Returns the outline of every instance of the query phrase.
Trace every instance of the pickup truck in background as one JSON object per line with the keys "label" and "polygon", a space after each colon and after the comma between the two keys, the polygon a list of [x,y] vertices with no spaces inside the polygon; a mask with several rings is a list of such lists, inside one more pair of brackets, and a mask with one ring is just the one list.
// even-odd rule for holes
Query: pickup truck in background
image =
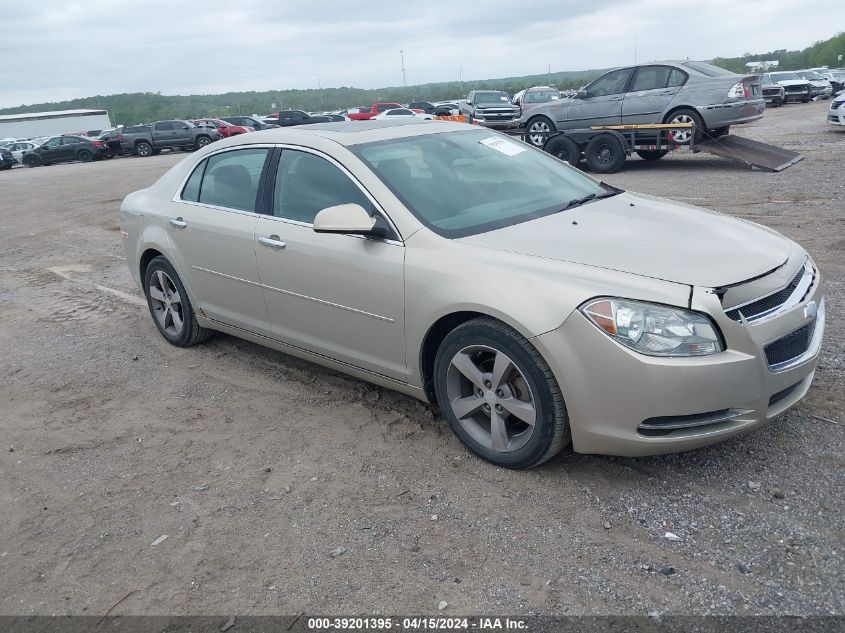
{"label": "pickup truck in background", "polygon": [[465,101],[460,104],[461,114],[465,115],[468,123],[476,122],[486,127],[495,128],[506,128],[518,126],[521,113],[520,107],[513,105],[509,95],[501,91],[479,90],[470,92]]}
{"label": "pickup truck in background", "polygon": [[198,127],[187,121],[177,120],[157,121],[150,125],[126,126],[118,136],[125,153],[129,152],[142,157],[158,154],[163,149],[177,150],[181,148],[193,150],[201,148],[221,138],[221,134],[217,129],[209,127]]}
{"label": "pickup truck in background", "polygon": [[397,108],[402,108],[403,106],[394,102],[377,102],[372,105],[369,110],[363,110],[359,108],[357,113],[350,111],[347,115],[350,120],[369,120],[387,110]]}

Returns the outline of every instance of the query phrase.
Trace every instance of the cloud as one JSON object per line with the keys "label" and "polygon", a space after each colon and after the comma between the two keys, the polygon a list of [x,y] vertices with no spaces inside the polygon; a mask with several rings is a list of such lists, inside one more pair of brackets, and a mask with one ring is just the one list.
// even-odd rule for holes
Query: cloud
{"label": "cloud", "polygon": [[801,48],[835,33],[834,25],[845,24],[845,6],[838,0],[818,0],[810,7],[802,0],[775,0],[738,3],[732,0],[680,4],[675,0],[522,0],[487,0],[483,3],[304,1],[241,0],[237,2],[144,0],[41,0],[37,2],[1,1],[5,36],[0,39],[0,87],[0,107],[102,94],[144,91],[176,94],[317,87],[352,86],[367,88],[402,84],[399,50],[404,50],[408,84],[463,79],[502,77],[556,71],[607,67],[633,62],[635,33],[638,60],[691,58],[700,59],[784,48]]}

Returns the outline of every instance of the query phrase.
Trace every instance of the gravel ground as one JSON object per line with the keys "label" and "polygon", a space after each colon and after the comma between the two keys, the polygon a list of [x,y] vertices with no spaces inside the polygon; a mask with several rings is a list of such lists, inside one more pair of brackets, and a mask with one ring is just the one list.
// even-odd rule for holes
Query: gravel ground
{"label": "gravel ground", "polygon": [[825,127],[826,102],[777,108],[738,133],[800,151],[806,159],[780,174],[761,173],[711,156],[683,154],[650,164],[636,159],[607,181],[619,186],[713,208],[772,227],[805,245],[825,275],[829,325],[814,385],[804,402],[751,435],[686,454],[637,459],[564,454],[529,473],[500,470],[467,454],[435,410],[405,397],[222,334],[191,350],[171,347],[157,334],[124,263],[115,213],[123,196],[152,182],[182,156],[176,155],[14,170],[0,174],[0,438],[0,508],[0,614],[101,614],[128,593],[112,614],[435,613],[443,600],[446,613],[581,614],[843,614],[843,485],[845,481],[843,394],[843,335],[835,325],[845,303],[845,218],[843,214],[845,134]]}

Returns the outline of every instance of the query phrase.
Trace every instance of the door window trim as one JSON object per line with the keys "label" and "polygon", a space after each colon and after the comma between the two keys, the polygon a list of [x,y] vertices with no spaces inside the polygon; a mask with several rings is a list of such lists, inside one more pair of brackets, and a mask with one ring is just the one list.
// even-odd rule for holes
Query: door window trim
{"label": "door window trim", "polygon": [[[384,238],[376,238],[358,235],[348,235],[352,237],[381,241],[394,244],[403,245],[401,235],[392,220],[375,198],[366,188],[347,168],[334,158],[318,150],[312,148],[290,144],[277,144],[276,146],[279,150],[279,156],[276,160],[276,171],[268,174],[265,184],[266,186],[271,210],[275,201],[275,181],[278,170],[277,166],[282,152],[286,149],[306,152],[326,160],[339,169],[365,196],[369,200],[376,212],[380,214],[390,228],[392,235]],[[295,225],[312,228],[314,224],[273,215],[272,212],[259,214],[264,217]]]}

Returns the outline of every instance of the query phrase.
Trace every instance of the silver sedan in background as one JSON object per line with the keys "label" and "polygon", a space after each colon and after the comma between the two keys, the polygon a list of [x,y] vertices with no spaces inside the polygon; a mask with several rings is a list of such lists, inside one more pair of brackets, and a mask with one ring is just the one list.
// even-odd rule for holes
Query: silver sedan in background
{"label": "silver sedan in background", "polygon": [[[762,117],[765,107],[759,75],[739,75],[704,62],[685,61],[681,62],[658,62],[616,69],[604,74],[570,98],[533,108],[523,113],[520,124],[528,129],[530,143],[540,147],[549,133],[559,130],[580,129],[603,125],[664,123],[695,123],[697,138],[726,134],[730,126],[754,121]],[[683,144],[691,139],[692,132],[679,132],[674,137]]]}
{"label": "silver sedan in background", "polygon": [[144,291],[154,323],[167,342],[183,347],[202,342],[216,330],[257,342],[439,405],[452,430],[471,451],[496,464],[519,469],[542,463],[572,443],[576,452],[641,455],[697,448],[754,429],[798,402],[811,386],[824,327],[824,304],[819,271],[802,247],[772,230],[718,213],[613,188],[536,149],[492,131],[460,123],[371,121],[323,124],[257,132],[220,141],[187,157],[149,188],[130,194],[121,205],[120,222],[130,272]]}

